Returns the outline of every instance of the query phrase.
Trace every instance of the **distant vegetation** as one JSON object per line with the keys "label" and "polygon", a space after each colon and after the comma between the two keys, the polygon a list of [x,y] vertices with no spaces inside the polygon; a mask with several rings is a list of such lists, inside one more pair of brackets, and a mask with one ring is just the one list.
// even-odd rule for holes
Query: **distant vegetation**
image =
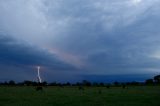
{"label": "distant vegetation", "polygon": [[65,83],[58,83],[56,82],[48,83],[45,81],[40,84],[34,81],[28,81],[28,80],[18,83],[14,82],[16,81],[11,80],[7,82],[8,81],[2,82],[0,82],[0,85],[16,86],[35,86],[39,85],[44,86],[90,86],[101,87],[105,86],[109,88],[111,86],[125,86],[123,85],[128,86],[128,85],[130,86],[135,85],[133,86],[149,85],[160,85],[160,75],[156,75],[158,76],[154,76],[153,78],[145,80],[145,82],[139,82],[135,81],[129,82],[120,82],[116,81],[113,83],[107,83],[99,82],[101,83],[96,82],[92,82],[85,80],[81,81],[83,82],[78,82],[73,84],[69,82]]}

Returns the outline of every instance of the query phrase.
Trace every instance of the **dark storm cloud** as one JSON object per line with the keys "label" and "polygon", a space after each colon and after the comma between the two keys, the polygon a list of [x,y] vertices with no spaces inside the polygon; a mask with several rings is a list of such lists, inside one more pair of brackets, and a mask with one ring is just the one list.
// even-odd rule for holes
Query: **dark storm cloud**
{"label": "dark storm cloud", "polygon": [[[130,12],[122,9],[125,8],[120,8],[123,3],[119,2],[119,4],[112,2],[112,3],[122,10],[114,13],[111,9],[115,7],[110,8],[104,7],[106,10],[106,12],[106,14],[102,7],[102,11],[96,11],[96,8],[90,7],[92,3],[88,4],[86,3],[81,7],[76,7],[81,10],[76,11],[68,12],[72,8],[68,8],[73,3],[65,3],[64,2],[65,6],[61,6],[64,7],[59,10],[64,12],[61,12],[66,14],[62,14],[57,16],[61,17],[73,15],[73,19],[71,24],[72,28],[68,30],[67,37],[65,33],[65,41],[61,40],[59,45],[64,49],[73,53],[83,55],[81,56],[86,56],[86,61],[92,66],[88,69],[92,71],[90,73],[113,74],[137,73],[142,73],[155,72],[159,67],[159,59],[154,57],[154,52],[158,51],[159,45],[159,29],[154,27],[155,25],[159,26],[158,21],[159,23],[159,15],[157,15],[157,10],[154,9],[158,6],[153,7],[153,5],[149,5],[149,1],[145,2],[142,2],[141,7],[137,8],[131,7],[131,16],[124,16]],[[114,18],[110,20],[101,20],[102,16],[103,16],[107,19],[108,16]],[[85,9],[84,13],[79,11]],[[150,6],[145,7],[144,3],[145,4]],[[106,23],[106,27],[102,26]],[[105,5],[99,4],[103,7]],[[130,8],[127,5],[126,8]],[[85,14],[86,11],[89,14]],[[115,18],[116,22],[113,22]],[[53,16],[54,12],[51,16]],[[121,17],[117,16],[120,15]],[[112,14],[107,13],[108,12]],[[77,5],[80,6],[82,5]]]}
{"label": "dark storm cloud", "polygon": [[37,48],[36,46],[32,46],[26,43],[25,45],[24,42],[16,40],[13,38],[7,35],[5,35],[5,36],[1,34],[0,39],[0,62],[1,64],[10,65],[18,65],[23,67],[30,66],[39,66],[37,65],[43,66],[54,69],[59,70],[64,70],[73,69],[73,67],[72,66],[65,63],[57,59],[56,55],[52,55],[50,54],[46,51],[42,49]]}
{"label": "dark storm cloud", "polygon": [[[129,75],[133,74],[134,75],[140,74],[142,75],[159,73],[160,51],[160,36],[159,28],[160,24],[159,5],[160,4],[159,0],[87,0],[33,0],[35,1],[29,0],[27,1],[23,0],[7,1],[2,0],[0,3],[0,14],[4,14],[0,18],[0,30],[7,33],[12,36],[13,40],[9,36],[1,37],[0,49],[3,51],[0,53],[2,62],[4,64],[20,64],[24,65],[39,64],[48,67],[53,67],[58,70],[62,68],[64,70],[71,69],[64,73],[53,71],[49,71],[50,75],[52,75],[47,79],[52,79],[51,76],[55,75],[54,78],[61,76],[65,77],[69,79],[79,75],[100,76],[125,74]],[[68,68],[70,65],[77,68]],[[28,44],[32,44],[29,47]]]}

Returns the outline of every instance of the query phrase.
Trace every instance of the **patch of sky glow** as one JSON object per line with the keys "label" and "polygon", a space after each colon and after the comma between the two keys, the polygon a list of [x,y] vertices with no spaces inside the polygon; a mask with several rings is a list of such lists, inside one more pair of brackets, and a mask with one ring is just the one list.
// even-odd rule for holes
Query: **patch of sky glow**
{"label": "patch of sky glow", "polygon": [[141,0],[132,0],[133,5],[137,5],[143,1]]}

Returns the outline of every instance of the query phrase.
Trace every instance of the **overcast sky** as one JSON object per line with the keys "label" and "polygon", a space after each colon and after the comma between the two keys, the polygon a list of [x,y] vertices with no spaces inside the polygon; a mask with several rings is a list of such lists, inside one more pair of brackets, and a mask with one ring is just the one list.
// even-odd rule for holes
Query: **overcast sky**
{"label": "overcast sky", "polygon": [[37,80],[36,75],[36,67],[41,65],[41,72],[42,80],[53,81],[79,81],[85,79],[93,81],[129,80],[137,80],[142,81],[152,76],[160,73],[160,13],[159,15],[160,7],[160,0],[0,0],[0,81],[8,80],[12,79],[17,81],[30,80]]}

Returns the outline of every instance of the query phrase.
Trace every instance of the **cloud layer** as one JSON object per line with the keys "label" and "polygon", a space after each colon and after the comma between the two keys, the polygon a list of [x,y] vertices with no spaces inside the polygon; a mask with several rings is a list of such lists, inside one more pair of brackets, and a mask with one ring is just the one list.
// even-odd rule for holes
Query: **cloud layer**
{"label": "cloud layer", "polygon": [[[0,3],[0,51],[1,66],[4,70],[8,70],[7,65],[9,64],[13,66],[13,72],[19,68],[21,70],[25,67],[30,68],[27,70],[32,70],[31,66],[38,65],[42,65],[49,74],[46,80],[61,80],[63,79],[57,76],[65,77],[64,80],[79,80],[84,77],[80,76],[113,75],[133,75],[144,75],[148,74],[151,75],[159,73],[160,51],[159,35],[160,17],[159,12],[160,8],[159,7],[160,1],[156,0],[98,0],[72,0],[68,1],[62,0],[14,0],[15,1],[7,0],[1,0]],[[26,78],[30,78],[31,73],[26,76]],[[23,76],[23,71],[19,74]],[[5,71],[0,71],[2,74]],[[12,73],[9,70],[8,73]],[[26,73],[24,72],[24,77]]]}

